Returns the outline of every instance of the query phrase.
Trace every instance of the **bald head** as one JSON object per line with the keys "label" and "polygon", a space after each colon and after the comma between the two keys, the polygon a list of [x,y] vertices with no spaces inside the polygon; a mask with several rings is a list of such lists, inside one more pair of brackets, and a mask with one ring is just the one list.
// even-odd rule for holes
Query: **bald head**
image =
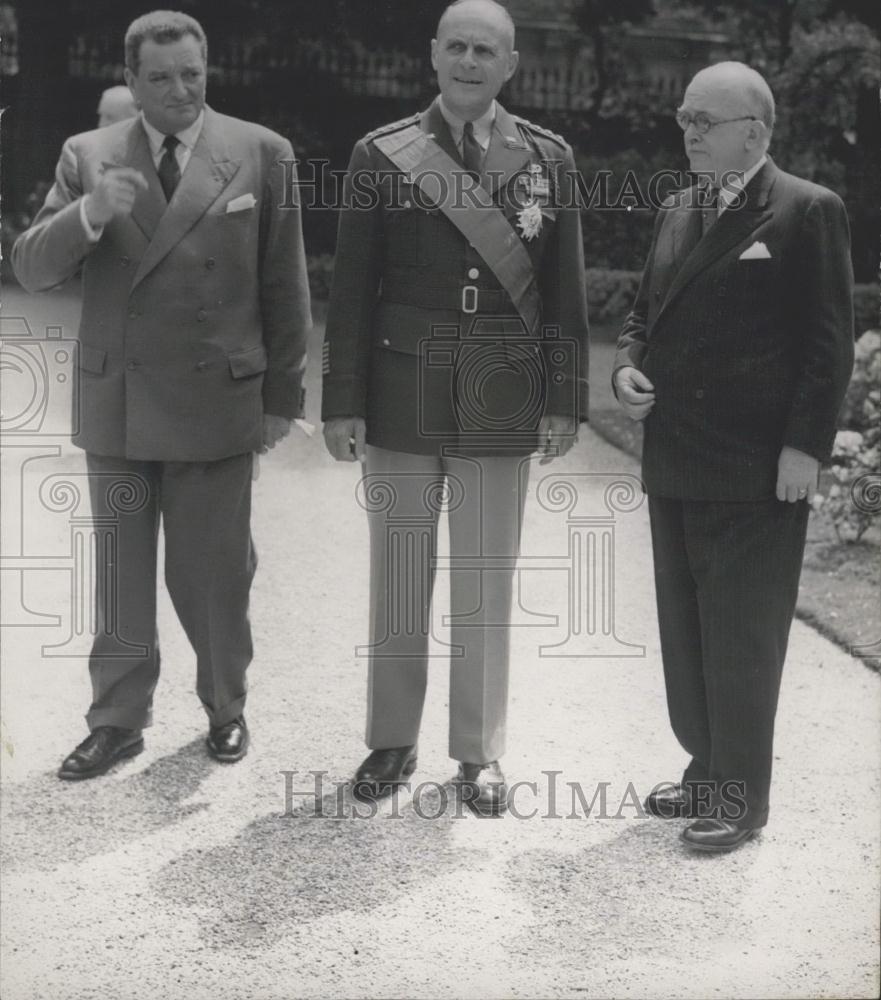
{"label": "bald head", "polygon": [[109,88],[102,93],[97,110],[99,127],[104,127],[113,123],[134,117],[137,113],[137,107],[131,92],[127,86],[120,85]]}
{"label": "bald head", "polygon": [[509,51],[513,51],[515,46],[515,26],[510,14],[506,8],[495,0],[455,0],[443,11],[438,24],[436,35],[440,38],[451,19],[455,20],[456,14],[475,15],[496,26],[507,46]]}
{"label": "bald head", "polygon": [[766,126],[769,141],[775,122],[775,104],[773,95],[765,79],[755,70],[743,63],[734,61],[725,61],[707,67],[696,74],[689,87],[712,88],[714,91],[724,93],[733,106],[739,107],[741,113],[750,114]]}

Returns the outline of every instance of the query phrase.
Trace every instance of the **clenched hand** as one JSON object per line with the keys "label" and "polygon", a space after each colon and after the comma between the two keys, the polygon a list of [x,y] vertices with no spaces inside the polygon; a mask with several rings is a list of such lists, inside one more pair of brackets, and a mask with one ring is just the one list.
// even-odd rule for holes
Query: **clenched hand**
{"label": "clenched hand", "polygon": [[636,421],[642,421],[647,417],[655,403],[654,387],[651,381],[635,367],[625,366],[616,371],[613,378],[619,404],[626,415]]}
{"label": "clenched hand", "polygon": [[359,417],[332,418],[324,423],[324,436],[326,445],[331,455],[338,461],[355,461],[364,462],[366,455],[366,427],[364,419]]}
{"label": "clenched hand", "polygon": [[125,217],[131,213],[138,189],[147,190],[148,184],[144,176],[139,170],[129,167],[119,167],[105,170],[95,187],[85,198],[85,212],[90,225],[97,228],[109,222],[115,217]]}
{"label": "clenched hand", "polygon": [[778,461],[778,474],[776,488],[776,495],[778,500],[792,503],[811,498],[818,485],[819,462],[814,457],[788,446],[783,446]]}

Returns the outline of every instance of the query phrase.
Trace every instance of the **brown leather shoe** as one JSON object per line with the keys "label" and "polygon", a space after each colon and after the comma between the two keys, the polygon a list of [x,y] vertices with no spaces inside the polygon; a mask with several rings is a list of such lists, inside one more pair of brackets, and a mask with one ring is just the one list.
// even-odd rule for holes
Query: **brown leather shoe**
{"label": "brown leather shoe", "polygon": [[140,730],[133,730],[111,726],[99,726],[65,758],[58,772],[59,779],[68,780],[82,780],[96,777],[105,773],[117,762],[141,753],[144,748],[144,741]]}
{"label": "brown leather shoe", "polygon": [[239,760],[246,754],[249,744],[249,732],[244,717],[241,716],[221,726],[211,726],[206,741],[210,753],[216,760],[226,763],[231,763]]}
{"label": "brown leather shoe", "polygon": [[727,820],[711,819],[700,819],[692,823],[681,832],[680,839],[689,847],[695,850],[714,853],[724,853],[734,850],[758,833],[758,828],[741,826],[734,822]]}
{"label": "brown leather shoe", "polygon": [[459,788],[462,801],[480,816],[490,816],[499,815],[507,810],[508,787],[498,761],[492,761],[482,764],[476,764],[464,762],[460,763],[458,772],[452,783]]}
{"label": "brown leather shoe", "polygon": [[647,796],[644,805],[646,812],[654,816],[664,819],[690,817],[692,813],[692,805],[691,796],[688,790],[680,784],[659,785],[658,787]]}
{"label": "brown leather shoe", "polygon": [[414,772],[417,764],[417,749],[415,744],[400,747],[373,750],[358,768],[353,780],[352,793],[355,798],[365,801],[373,801],[391,793],[396,785]]}

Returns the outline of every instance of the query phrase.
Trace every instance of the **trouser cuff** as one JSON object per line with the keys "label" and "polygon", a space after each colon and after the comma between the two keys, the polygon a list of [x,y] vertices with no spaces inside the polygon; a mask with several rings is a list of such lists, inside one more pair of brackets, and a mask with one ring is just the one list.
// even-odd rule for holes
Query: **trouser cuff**
{"label": "trouser cuff", "polygon": [[246,695],[242,695],[241,697],[231,702],[219,709],[214,709],[203,702],[203,706],[208,716],[210,725],[215,728],[225,725],[233,721],[243,714],[246,699]]}
{"label": "trouser cuff", "polygon": [[85,716],[86,721],[90,731],[94,731],[97,727],[110,726],[132,730],[140,730],[150,727],[153,721],[151,709],[136,708],[123,706],[115,707],[109,707],[91,708]]}

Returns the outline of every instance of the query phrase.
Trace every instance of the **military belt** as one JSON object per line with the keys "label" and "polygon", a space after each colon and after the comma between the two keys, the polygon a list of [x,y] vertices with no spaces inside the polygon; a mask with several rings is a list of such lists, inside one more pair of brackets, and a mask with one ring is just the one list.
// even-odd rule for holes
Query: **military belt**
{"label": "military belt", "polygon": [[492,289],[480,288],[473,285],[441,287],[436,286],[426,287],[415,286],[411,283],[390,282],[384,279],[381,293],[381,301],[429,309],[461,312],[469,315],[477,313],[501,316],[517,316],[517,311],[508,294],[502,289]]}

